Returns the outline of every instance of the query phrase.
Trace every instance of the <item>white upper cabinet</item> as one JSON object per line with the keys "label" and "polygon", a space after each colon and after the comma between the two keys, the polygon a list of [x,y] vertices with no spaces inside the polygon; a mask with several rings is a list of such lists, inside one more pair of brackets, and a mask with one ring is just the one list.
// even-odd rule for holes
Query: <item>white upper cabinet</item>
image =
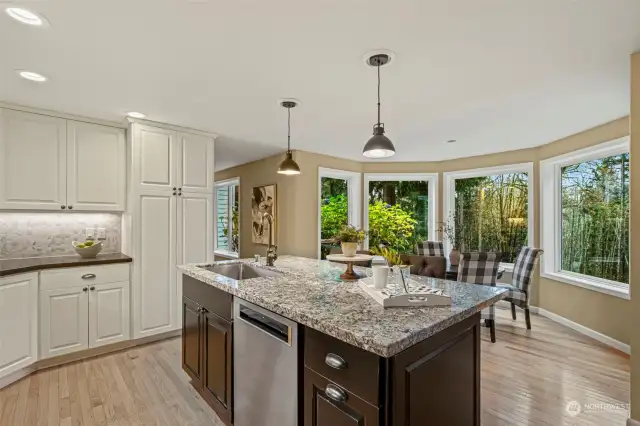
{"label": "white upper cabinet", "polygon": [[134,176],[134,181],[142,191],[148,190],[153,191],[163,190],[170,191],[177,189],[177,170],[176,166],[178,153],[176,131],[135,124],[133,128],[134,134],[134,151],[138,154],[133,157],[138,161],[133,170]]}
{"label": "white upper cabinet", "polygon": [[66,134],[66,120],[47,116],[4,109],[0,109],[0,209],[16,209],[57,210],[66,209],[66,151],[67,147]]}
{"label": "white upper cabinet", "polygon": [[123,211],[125,206],[125,193],[126,159],[124,130],[116,128],[86,123],[69,121],[67,129],[68,136],[67,155],[67,204],[74,210],[111,211]]}
{"label": "white upper cabinet", "polygon": [[178,179],[178,186],[182,192],[190,192],[213,193],[214,171],[214,145],[213,138],[202,135],[183,133],[178,133],[180,151],[179,155],[180,159],[178,167],[179,174]]}
{"label": "white upper cabinet", "polygon": [[38,330],[37,326],[38,310],[38,284],[37,273],[17,275],[0,279],[0,378],[8,375],[37,361],[38,353]]}
{"label": "white upper cabinet", "polygon": [[31,113],[0,108],[0,209],[47,210],[124,211],[126,192],[126,142],[123,129],[80,122]]}

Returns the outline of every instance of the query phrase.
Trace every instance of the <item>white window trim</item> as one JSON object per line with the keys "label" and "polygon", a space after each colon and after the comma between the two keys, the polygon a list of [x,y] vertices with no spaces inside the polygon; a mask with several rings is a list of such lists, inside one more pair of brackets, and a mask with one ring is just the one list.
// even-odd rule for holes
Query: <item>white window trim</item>
{"label": "white window trim", "polygon": [[[218,249],[218,244],[217,240],[218,232],[218,212],[217,189],[220,187],[235,185],[240,186],[240,177],[236,177],[216,182],[214,182],[214,255],[216,255],[228,258],[239,258],[240,248],[240,238],[238,242],[238,253],[223,249]],[[232,226],[230,223],[230,235],[233,231]],[[239,207],[240,209],[240,200],[237,199]],[[230,204],[229,211],[231,211],[232,207]],[[228,198],[231,202],[231,197]]]}
{"label": "white window trim", "polygon": [[[438,209],[439,173],[364,173],[364,180],[363,215],[364,224],[363,228],[368,231],[369,227],[368,209],[369,203],[369,183],[372,181],[388,181],[392,182],[405,181],[424,181],[428,182],[428,234],[432,239],[436,234],[437,229]],[[365,249],[369,248],[368,236],[364,244]]]}
{"label": "white window trim", "polygon": [[629,137],[621,138],[552,158],[546,159],[540,162],[541,218],[541,245],[544,251],[541,261],[541,276],[629,300],[629,285],[613,281],[561,270],[561,170],[564,166],[630,152]]}
{"label": "white window trim", "polygon": [[318,167],[318,191],[317,195],[318,203],[318,224],[317,228],[318,242],[318,259],[322,258],[321,257],[321,211],[322,201],[321,196],[322,192],[322,178],[328,178],[341,179],[347,181],[348,215],[348,224],[352,225],[356,227],[360,227],[361,219],[361,206],[360,206],[362,182],[362,174],[359,172],[354,172],[342,170]]}
{"label": "white window trim", "polygon": [[[528,177],[528,227],[527,244],[532,247],[534,243],[535,219],[535,215],[534,202],[535,198],[534,189],[534,166],[533,162],[515,164],[450,172],[443,173],[444,183],[444,216],[443,221],[445,221],[455,213],[455,179],[461,179],[515,173],[527,173]],[[501,263],[501,265],[507,272],[512,272],[514,265],[511,263]],[[448,240],[444,241],[445,252],[449,252],[452,248]]]}

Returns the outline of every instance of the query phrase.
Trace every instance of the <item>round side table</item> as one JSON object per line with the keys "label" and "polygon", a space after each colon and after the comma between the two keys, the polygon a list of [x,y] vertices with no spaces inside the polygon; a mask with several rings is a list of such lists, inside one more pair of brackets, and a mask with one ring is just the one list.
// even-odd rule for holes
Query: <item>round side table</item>
{"label": "round side table", "polygon": [[353,271],[353,262],[362,262],[369,261],[374,257],[370,255],[360,254],[349,257],[342,254],[331,254],[326,256],[327,260],[336,262],[345,263],[347,264],[347,268],[345,272],[339,276],[344,280],[356,280],[362,277]]}

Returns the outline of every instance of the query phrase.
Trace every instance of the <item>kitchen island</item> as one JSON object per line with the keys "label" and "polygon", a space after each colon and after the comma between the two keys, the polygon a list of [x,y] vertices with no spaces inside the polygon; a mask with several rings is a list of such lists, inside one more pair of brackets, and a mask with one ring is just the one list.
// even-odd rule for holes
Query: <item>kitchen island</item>
{"label": "kitchen island", "polygon": [[[345,267],[328,262],[291,256],[281,256],[274,267],[267,267],[248,260],[238,260],[178,266],[183,273],[183,367],[192,378],[194,385],[227,424],[234,422],[233,377],[233,354],[233,298],[245,301],[290,320],[298,325],[296,339],[289,339],[297,348],[297,362],[290,363],[297,376],[298,424],[308,426],[331,426],[354,425],[369,426],[480,425],[480,311],[504,297],[503,289],[421,277],[412,277],[452,295],[452,305],[447,307],[397,308],[384,309],[368,296],[353,282],[342,282],[338,277]],[[259,275],[252,278],[216,273],[240,262]]]}

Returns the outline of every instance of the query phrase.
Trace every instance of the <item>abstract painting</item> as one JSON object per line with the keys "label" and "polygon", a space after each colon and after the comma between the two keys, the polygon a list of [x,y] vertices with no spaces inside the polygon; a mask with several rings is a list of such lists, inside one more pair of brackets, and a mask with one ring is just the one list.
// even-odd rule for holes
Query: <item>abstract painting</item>
{"label": "abstract painting", "polygon": [[270,233],[273,245],[277,244],[275,240],[276,236],[275,230],[276,226],[276,184],[252,188],[252,242],[258,244],[268,244]]}

